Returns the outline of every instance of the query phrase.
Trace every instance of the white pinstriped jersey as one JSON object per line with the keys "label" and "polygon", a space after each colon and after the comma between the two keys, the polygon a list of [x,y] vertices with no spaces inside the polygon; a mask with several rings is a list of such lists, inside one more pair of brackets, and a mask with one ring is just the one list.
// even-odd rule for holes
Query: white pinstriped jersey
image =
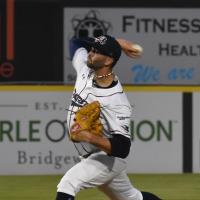
{"label": "white pinstriped jersey", "polygon": [[[94,73],[90,68],[88,68],[86,63],[88,54],[86,48],[80,48],[76,50],[73,58],[72,63],[77,73],[77,79],[75,85],[74,92],[73,90],[72,100],[71,104],[69,108],[67,119],[68,131],[74,122],[73,120],[75,115],[74,114],[78,109],[84,105],[93,101],[98,100],[101,106],[101,110],[100,119],[103,125],[103,133],[105,137],[112,137],[113,134],[120,134],[130,138],[130,126],[131,110],[132,112],[131,106],[128,100],[126,95],[123,91],[123,89],[119,81],[116,85],[110,88],[98,88],[93,85],[93,81]],[[90,153],[99,151],[96,146],[86,143],[82,142],[80,143],[74,143],[76,148],[81,156]]]}

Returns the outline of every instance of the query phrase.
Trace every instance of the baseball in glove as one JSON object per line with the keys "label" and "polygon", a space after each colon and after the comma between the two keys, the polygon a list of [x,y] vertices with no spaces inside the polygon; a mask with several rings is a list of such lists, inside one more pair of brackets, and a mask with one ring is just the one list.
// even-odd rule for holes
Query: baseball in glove
{"label": "baseball in glove", "polygon": [[86,130],[93,134],[101,136],[102,134],[103,127],[99,118],[100,116],[100,104],[98,101],[94,101],[90,103],[85,105],[78,110],[75,114],[75,118],[74,119],[75,123],[72,126],[70,135],[70,139],[76,141],[76,134],[72,134],[79,132],[83,130]]}

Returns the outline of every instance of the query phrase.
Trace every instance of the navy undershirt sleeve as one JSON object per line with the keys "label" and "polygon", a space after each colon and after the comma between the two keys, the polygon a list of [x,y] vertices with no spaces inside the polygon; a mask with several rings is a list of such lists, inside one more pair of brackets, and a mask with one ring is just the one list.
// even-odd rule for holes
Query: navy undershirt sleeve
{"label": "navy undershirt sleeve", "polygon": [[70,39],[69,44],[69,49],[70,59],[72,60],[73,57],[77,49],[83,47],[87,49],[89,52],[90,47],[88,46],[86,42],[84,42],[84,40],[79,39],[75,38],[71,38],[73,39]]}
{"label": "navy undershirt sleeve", "polygon": [[109,138],[109,140],[111,144],[111,153],[110,155],[115,157],[126,158],[128,155],[130,151],[131,143],[130,139],[122,135],[118,134],[114,134],[112,138]]}

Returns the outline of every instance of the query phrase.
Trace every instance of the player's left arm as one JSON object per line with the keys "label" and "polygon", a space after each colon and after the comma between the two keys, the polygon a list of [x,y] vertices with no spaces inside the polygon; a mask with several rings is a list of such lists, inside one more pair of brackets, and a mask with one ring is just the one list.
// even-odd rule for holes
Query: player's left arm
{"label": "player's left arm", "polygon": [[116,157],[125,158],[128,156],[130,149],[131,143],[130,139],[120,134],[114,134],[112,138],[108,138],[102,137],[98,135],[95,135],[86,130],[85,130],[74,133],[73,132],[70,134],[76,134],[75,139],[76,137],[76,141],[81,142],[86,142],[94,145],[100,149],[108,154],[108,155]]}
{"label": "player's left arm", "polygon": [[71,134],[75,134],[75,140],[78,142],[86,142],[92,144],[96,146],[102,150],[109,154],[111,153],[111,144],[109,140],[108,139],[98,135],[93,134],[87,130],[80,130],[82,131],[75,132],[71,132]]}

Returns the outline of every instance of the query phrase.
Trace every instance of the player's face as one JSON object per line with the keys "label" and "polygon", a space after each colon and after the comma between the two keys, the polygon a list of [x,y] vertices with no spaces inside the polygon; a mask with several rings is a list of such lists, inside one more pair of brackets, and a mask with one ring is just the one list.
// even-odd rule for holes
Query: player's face
{"label": "player's face", "polygon": [[92,47],[88,54],[87,65],[90,68],[96,70],[101,68],[105,66],[106,59],[108,56],[102,54],[96,49],[95,49]]}

